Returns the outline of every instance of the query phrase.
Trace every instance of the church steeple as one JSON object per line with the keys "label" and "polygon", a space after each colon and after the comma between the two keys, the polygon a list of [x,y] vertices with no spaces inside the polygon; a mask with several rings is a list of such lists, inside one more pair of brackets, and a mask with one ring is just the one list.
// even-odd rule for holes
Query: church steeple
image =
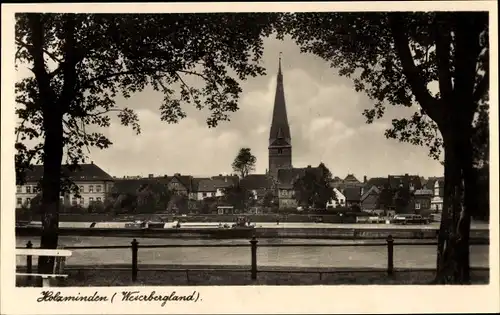
{"label": "church steeple", "polygon": [[280,53],[277,78],[277,82],[272,119],[269,138],[269,173],[276,178],[279,169],[285,169],[292,168],[292,152],[290,128],[288,122],[284,92],[283,81],[283,76],[281,66],[281,53]]}
{"label": "church steeple", "polygon": [[288,143],[286,144],[291,144],[291,139],[290,130],[287,117],[286,105],[284,93],[283,82],[283,76],[281,66],[281,53],[280,53],[278,69],[277,79],[277,83],[275,96],[273,113],[269,139],[269,146],[278,139],[282,139]]}

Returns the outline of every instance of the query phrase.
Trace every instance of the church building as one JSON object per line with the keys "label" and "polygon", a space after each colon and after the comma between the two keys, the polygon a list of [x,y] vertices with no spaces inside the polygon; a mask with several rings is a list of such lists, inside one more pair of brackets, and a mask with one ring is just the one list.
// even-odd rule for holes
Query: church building
{"label": "church building", "polygon": [[292,147],[290,129],[288,121],[283,84],[283,75],[281,69],[281,59],[280,57],[277,78],[277,82],[272,119],[270,131],[268,152],[269,156],[269,174],[277,179],[278,169],[292,169]]}
{"label": "church building", "polygon": [[306,168],[294,168],[292,162],[292,141],[290,127],[288,121],[283,82],[283,75],[281,67],[281,57],[278,65],[277,83],[271,125],[270,129],[268,150],[269,164],[268,174],[272,179],[275,184],[275,192],[278,196],[279,206],[280,209],[289,208],[295,208],[298,206],[294,196],[293,183],[308,170],[320,171],[320,169],[309,166]]}

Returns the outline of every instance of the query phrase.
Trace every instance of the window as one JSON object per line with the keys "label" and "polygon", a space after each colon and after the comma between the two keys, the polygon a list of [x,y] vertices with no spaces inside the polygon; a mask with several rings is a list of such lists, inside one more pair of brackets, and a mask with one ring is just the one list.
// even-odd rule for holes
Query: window
{"label": "window", "polygon": [[15,192],[19,193],[22,193],[22,186],[17,186],[17,191]]}
{"label": "window", "polygon": [[415,209],[418,210],[422,207],[421,206],[419,202],[418,202],[416,203],[415,204]]}
{"label": "window", "polygon": [[93,193],[93,185],[90,185],[89,188],[89,193]]}
{"label": "window", "polygon": [[96,185],[96,192],[101,192],[101,185]]}
{"label": "window", "polygon": [[31,200],[31,198],[27,198],[26,201],[26,205],[29,206],[30,206]]}
{"label": "window", "polygon": [[96,198],[99,203],[101,201],[101,197],[98,197]]}
{"label": "window", "polygon": [[74,196],[72,199],[72,205],[75,206],[77,205],[77,200]]}
{"label": "window", "polygon": [[283,150],[282,149],[278,149],[278,154],[282,154],[283,152]]}
{"label": "window", "polygon": [[20,206],[22,205],[22,198],[17,198],[17,205]]}
{"label": "window", "polygon": [[202,194],[203,197],[206,197],[207,195],[204,191]]}
{"label": "window", "polygon": [[80,199],[80,205],[84,205],[84,199],[82,196]]}
{"label": "window", "polygon": [[[89,204],[92,204],[93,202],[93,197],[89,197]],[[90,187],[92,187],[91,185]]]}
{"label": "window", "polygon": [[82,185],[83,186],[79,186],[79,192],[83,193],[84,191],[84,186]]}
{"label": "window", "polygon": [[31,193],[31,186],[26,186],[26,193],[29,193],[27,194]]}

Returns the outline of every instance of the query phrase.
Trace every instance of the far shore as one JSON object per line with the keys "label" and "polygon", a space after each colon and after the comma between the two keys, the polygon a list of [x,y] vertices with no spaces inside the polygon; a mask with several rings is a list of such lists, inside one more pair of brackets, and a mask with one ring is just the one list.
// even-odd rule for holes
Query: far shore
{"label": "far shore", "polygon": [[[243,230],[233,229],[218,229],[219,223],[194,222],[182,223],[180,228],[174,228],[172,223],[163,223],[152,228],[141,228],[141,225],[130,222],[60,222],[59,235],[115,237],[126,237],[137,238],[141,237],[158,238],[248,238],[254,237],[259,238],[300,238],[323,239],[386,239],[389,235],[394,239],[431,239],[436,240],[439,229],[439,224],[415,225],[371,224],[366,223],[350,224],[312,223],[286,222],[280,223],[254,222],[256,228]],[[484,224],[476,224],[471,227],[470,239],[476,241],[487,242],[489,238],[489,226]],[[41,222],[32,222],[25,226],[16,227],[16,236],[39,236],[41,231]],[[229,224],[231,222],[220,222]]]}

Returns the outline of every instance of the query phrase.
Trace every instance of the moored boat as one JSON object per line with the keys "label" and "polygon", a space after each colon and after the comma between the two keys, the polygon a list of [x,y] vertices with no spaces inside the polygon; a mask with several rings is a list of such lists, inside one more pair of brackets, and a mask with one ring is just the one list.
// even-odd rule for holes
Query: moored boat
{"label": "moored boat", "polygon": [[392,218],[391,223],[396,224],[406,225],[407,224],[426,224],[430,223],[430,219],[429,219],[417,214],[398,214]]}

